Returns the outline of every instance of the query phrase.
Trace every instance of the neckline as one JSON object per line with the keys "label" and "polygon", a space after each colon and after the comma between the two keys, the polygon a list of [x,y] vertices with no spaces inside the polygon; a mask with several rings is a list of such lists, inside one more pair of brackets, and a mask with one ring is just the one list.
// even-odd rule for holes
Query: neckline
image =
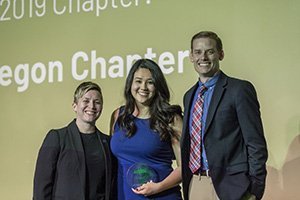
{"label": "neckline", "polygon": [[90,133],[84,133],[80,132],[81,135],[85,136],[89,136],[96,135],[96,132]]}
{"label": "neckline", "polygon": [[134,117],[135,119],[142,120],[149,120],[150,118],[151,117],[147,118],[142,118],[135,116]]}

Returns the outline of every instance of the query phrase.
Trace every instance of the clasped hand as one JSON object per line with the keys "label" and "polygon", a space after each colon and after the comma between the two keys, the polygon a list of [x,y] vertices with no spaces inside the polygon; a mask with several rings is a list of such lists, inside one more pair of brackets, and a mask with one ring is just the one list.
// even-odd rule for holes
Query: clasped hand
{"label": "clasped hand", "polygon": [[153,195],[159,192],[160,183],[159,185],[159,183],[155,183],[155,182],[150,181],[146,183],[136,188],[137,189],[132,188],[132,191],[137,194],[147,196]]}

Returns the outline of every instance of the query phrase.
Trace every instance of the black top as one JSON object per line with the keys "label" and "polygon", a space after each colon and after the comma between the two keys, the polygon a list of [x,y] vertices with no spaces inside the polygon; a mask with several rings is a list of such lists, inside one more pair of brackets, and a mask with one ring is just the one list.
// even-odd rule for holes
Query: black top
{"label": "black top", "polygon": [[[73,199],[80,200],[86,199],[85,195],[86,181],[86,161],[81,138],[75,119],[74,119],[65,127],[57,129],[51,129],[47,134],[42,144],[38,154],[34,176],[33,187],[33,200]],[[112,156],[109,145],[110,143],[110,137],[96,129],[98,139],[105,158],[105,200],[117,200],[117,184],[116,180],[117,172],[117,161],[114,156]]]}
{"label": "black top", "polygon": [[80,133],[84,150],[85,154],[86,164],[86,199],[89,200],[104,200],[105,198],[105,161],[104,154],[97,136],[96,133],[88,134],[86,134]]}

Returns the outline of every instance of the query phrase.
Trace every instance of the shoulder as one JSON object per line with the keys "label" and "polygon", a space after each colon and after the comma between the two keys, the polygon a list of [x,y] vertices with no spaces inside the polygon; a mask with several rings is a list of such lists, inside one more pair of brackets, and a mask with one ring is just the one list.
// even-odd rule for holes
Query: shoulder
{"label": "shoulder", "polygon": [[177,115],[182,116],[182,109],[180,105],[170,105],[169,108],[170,109],[168,109],[172,116],[173,116]]}
{"label": "shoulder", "polygon": [[120,112],[120,108],[115,109],[112,113],[111,116],[114,121],[116,121],[118,117]]}
{"label": "shoulder", "polygon": [[183,123],[183,118],[181,114],[174,114],[172,122],[170,124],[171,128],[173,129],[176,134],[177,135],[181,135]]}
{"label": "shoulder", "polygon": [[116,120],[120,115],[120,114],[124,112],[125,106],[123,105],[119,107],[114,110],[111,115],[113,118],[114,119]]}
{"label": "shoulder", "polygon": [[241,87],[254,87],[252,83],[250,81],[243,79],[235,77],[228,76],[224,74],[223,75],[226,80],[227,78],[228,83],[230,86]]}
{"label": "shoulder", "polygon": [[63,130],[61,129],[51,129],[46,135],[44,139],[42,147],[43,146],[58,146],[60,142],[60,134],[64,134],[58,130]]}
{"label": "shoulder", "polygon": [[64,127],[58,128],[54,128],[50,130],[49,131],[47,134],[48,137],[60,137],[68,132],[68,126],[69,128],[72,122],[70,124]]}
{"label": "shoulder", "polygon": [[257,99],[257,95],[256,90],[254,86],[250,81],[238,78],[233,77],[225,76],[224,86],[222,87],[226,88],[226,90],[228,94],[231,98],[235,99],[236,103],[239,103],[246,99],[247,99],[248,102],[251,99]]}
{"label": "shoulder", "polygon": [[53,144],[58,143],[65,138],[69,131],[69,129],[75,126],[76,126],[75,120],[73,120],[67,125],[63,127],[59,128],[50,129],[47,134],[44,140],[44,143],[51,144]]}
{"label": "shoulder", "polygon": [[98,131],[97,133],[104,139],[109,140],[110,138],[110,136],[109,135],[104,133],[99,130]]}
{"label": "shoulder", "polygon": [[120,115],[124,110],[124,106],[121,106],[117,108],[112,112],[111,117],[111,122],[114,122],[115,123]]}
{"label": "shoulder", "polygon": [[112,135],[113,133],[114,128],[117,121],[119,117],[121,112],[123,112],[124,108],[124,106],[121,106],[119,107],[112,112],[110,122],[110,130],[109,134]]}
{"label": "shoulder", "polygon": [[195,82],[195,84],[188,88],[188,89],[185,93],[186,96],[187,94],[193,92],[198,86],[198,82]]}
{"label": "shoulder", "polygon": [[198,82],[197,82],[185,92],[183,99],[186,100],[188,98],[189,99],[193,93],[194,93],[198,86]]}
{"label": "shoulder", "polygon": [[238,94],[242,94],[246,92],[247,93],[257,93],[255,92],[255,88],[254,86],[250,81],[237,78],[229,77],[228,78],[228,87],[230,88],[234,88],[237,93]]}
{"label": "shoulder", "polygon": [[177,114],[175,114],[173,120],[173,124],[175,125],[182,124],[182,123],[183,119],[182,121],[183,117],[184,116]]}

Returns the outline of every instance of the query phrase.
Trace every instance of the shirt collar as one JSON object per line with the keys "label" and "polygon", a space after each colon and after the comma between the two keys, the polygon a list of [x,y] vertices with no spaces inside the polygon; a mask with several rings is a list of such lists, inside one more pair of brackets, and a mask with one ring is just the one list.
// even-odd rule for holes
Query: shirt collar
{"label": "shirt collar", "polygon": [[203,84],[206,88],[210,88],[214,86],[215,86],[216,83],[219,78],[221,73],[220,72],[216,74],[215,74],[212,78],[205,83],[202,83],[199,78],[198,85],[200,88]]}

